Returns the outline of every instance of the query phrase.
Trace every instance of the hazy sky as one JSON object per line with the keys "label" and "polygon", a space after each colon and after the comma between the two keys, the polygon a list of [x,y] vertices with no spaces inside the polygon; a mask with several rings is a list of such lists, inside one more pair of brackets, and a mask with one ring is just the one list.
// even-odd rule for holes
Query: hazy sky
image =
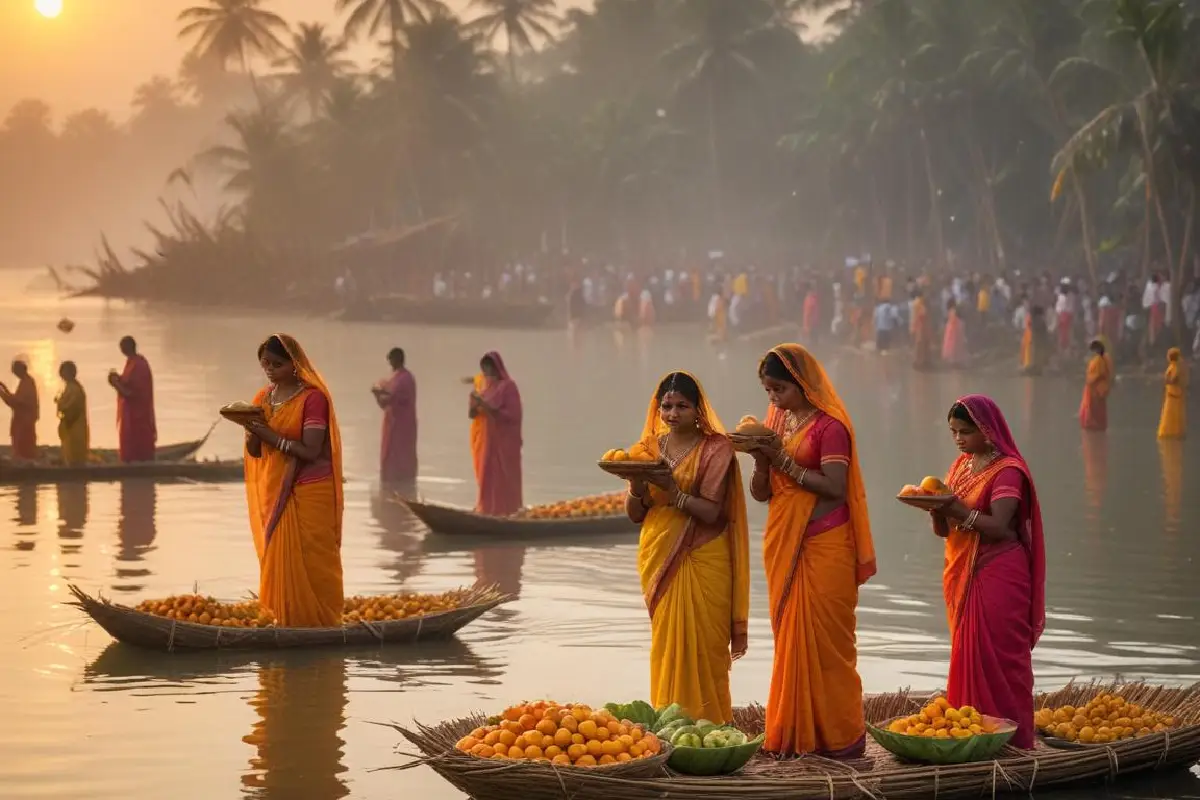
{"label": "hazy sky", "polygon": [[[157,73],[173,75],[187,46],[176,38],[178,11],[196,4],[198,0],[63,0],[64,12],[57,19],[44,19],[34,9],[34,0],[0,0],[0,119],[12,104],[23,97],[40,97],[51,104],[59,121],[67,113],[89,106],[101,107],[120,119],[127,117],[129,100],[135,87]],[[335,0],[274,0],[273,8],[290,21],[336,22]],[[559,0],[562,7],[590,5],[589,0]],[[470,0],[447,0],[452,8],[463,10]]]}

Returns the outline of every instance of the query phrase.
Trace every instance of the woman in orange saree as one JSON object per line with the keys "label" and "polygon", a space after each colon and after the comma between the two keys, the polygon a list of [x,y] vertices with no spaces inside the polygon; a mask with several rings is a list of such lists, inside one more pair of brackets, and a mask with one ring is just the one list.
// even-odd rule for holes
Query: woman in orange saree
{"label": "woman in orange saree", "polygon": [[280,627],[330,627],[342,624],[343,586],[340,550],[342,537],[343,493],[342,445],[329,389],[297,342],[290,336],[275,333],[258,348],[258,357],[270,385],[258,392],[253,403],[263,409],[264,419],[247,423],[245,473],[250,522],[260,566],[260,603],[274,613]]}
{"label": "woman in orange saree", "polygon": [[37,389],[28,367],[30,362],[28,356],[20,355],[13,359],[11,368],[18,381],[16,389],[11,391],[0,381],[0,401],[4,402],[12,411],[10,430],[13,457],[18,460],[34,461],[40,456],[37,441],[37,424],[40,413],[40,407]]}
{"label": "woman in orange saree", "polygon": [[920,290],[914,290],[911,309],[910,332],[913,350],[913,368],[922,371],[929,369],[932,365],[932,333],[928,310],[924,297]]}
{"label": "woman in orange saree", "polygon": [[724,723],[733,722],[729,678],[732,662],[746,653],[749,600],[748,530],[742,481],[735,454],[719,420],[695,377],[678,371],[661,379],[650,401],[642,437],[630,451],[666,461],[672,472],[649,485],[640,481],[631,481],[625,507],[630,520],[641,525],[638,564],[643,596],[652,622],[650,702],[657,707],[678,702],[692,718]]}
{"label": "woman in orange saree", "polygon": [[1027,749],[1034,747],[1032,651],[1045,627],[1045,560],[1042,521],[1035,484],[1002,413],[992,400],[982,395],[969,395],[953,404],[947,420],[960,454],[945,479],[956,498],[932,515],[934,532],[945,540],[944,592],[952,646],[947,697],[953,706],[971,705],[983,713],[1016,721],[1019,726],[1011,744]]}
{"label": "woman in orange saree", "polygon": [[[516,513],[523,505],[521,453],[523,412],[519,389],[509,374],[499,353],[492,351],[482,357],[480,365],[485,382],[484,391],[473,391],[469,400],[468,414],[472,421],[472,446],[477,470],[478,492],[476,511],[486,515],[504,516]],[[477,439],[474,426],[475,420],[481,420]]]}
{"label": "woman in orange saree", "polygon": [[1115,375],[1114,363],[1109,351],[1108,344],[1104,337],[1098,337],[1089,344],[1092,355],[1088,363],[1082,400],[1079,412],[1079,417],[1082,428],[1086,430],[1103,431],[1107,429],[1107,401]]}
{"label": "woman in orange saree", "polygon": [[954,301],[950,300],[947,305],[947,315],[944,330],[942,350],[942,360],[948,367],[960,367],[965,366],[968,357],[965,324]]}
{"label": "woman in orange saree", "polygon": [[1165,393],[1157,436],[1160,439],[1183,439],[1186,434],[1186,409],[1187,367],[1182,360],[1180,349],[1173,347],[1167,352],[1168,366],[1164,376]]}
{"label": "woman in orange saree", "polygon": [[766,721],[765,750],[781,757],[813,753],[835,758],[860,756],[866,744],[861,680],[857,671],[856,614],[859,587],[875,573],[875,557],[852,423],[837,393],[819,362],[800,345],[786,343],[771,350],[760,363],[759,376],[770,400],[766,425],[778,435],[773,443],[756,451],[751,490],[754,499],[770,503],[763,550],[775,650]]}

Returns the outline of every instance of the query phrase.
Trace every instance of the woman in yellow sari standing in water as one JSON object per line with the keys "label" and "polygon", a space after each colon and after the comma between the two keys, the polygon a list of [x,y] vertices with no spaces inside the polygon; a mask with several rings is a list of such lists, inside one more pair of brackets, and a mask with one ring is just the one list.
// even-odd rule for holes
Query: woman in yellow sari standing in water
{"label": "woman in yellow sari standing in water", "polygon": [[62,464],[71,466],[87,464],[90,451],[86,393],[77,379],[77,368],[73,361],[65,361],[60,365],[59,374],[63,382],[63,389],[55,399],[59,422],[58,431],[60,440]]}
{"label": "woman in yellow sari standing in water", "polygon": [[662,379],[650,401],[642,438],[630,451],[666,461],[672,472],[649,486],[639,481],[631,482],[625,506],[630,520],[641,525],[638,562],[644,599],[651,618],[651,700],[655,707],[678,702],[692,718],[724,723],[733,721],[729,679],[732,662],[746,653],[749,600],[748,532],[741,474],[732,446],[696,378],[685,372],[673,372]]}
{"label": "woman in yellow sari standing in water", "polygon": [[1183,439],[1186,434],[1186,409],[1187,367],[1182,360],[1180,348],[1173,347],[1167,352],[1168,366],[1164,376],[1165,393],[1157,436],[1160,439]]}
{"label": "woman in yellow sari standing in water", "polygon": [[1115,376],[1115,368],[1106,337],[1098,336],[1091,343],[1089,348],[1092,354],[1087,366],[1085,384],[1079,414],[1081,426],[1084,430],[1103,431],[1107,430],[1107,399],[1110,393]]}
{"label": "woman in yellow sari standing in water", "polygon": [[258,348],[259,361],[270,385],[259,391],[253,402],[263,409],[265,419],[247,423],[245,470],[250,521],[260,565],[260,600],[283,627],[329,627],[341,625],[343,602],[341,551],[343,503],[342,443],[329,389],[297,342],[290,336],[275,334]]}
{"label": "woman in yellow sari standing in water", "polygon": [[756,451],[751,493],[757,501],[770,503],[763,548],[775,649],[766,721],[765,750],[783,758],[812,753],[836,759],[861,756],[866,743],[861,680],[857,672],[856,615],[859,587],[875,573],[875,557],[852,423],[837,393],[818,361],[800,345],[787,344],[771,349],[759,365],[759,376],[770,402],[766,424],[778,438]]}

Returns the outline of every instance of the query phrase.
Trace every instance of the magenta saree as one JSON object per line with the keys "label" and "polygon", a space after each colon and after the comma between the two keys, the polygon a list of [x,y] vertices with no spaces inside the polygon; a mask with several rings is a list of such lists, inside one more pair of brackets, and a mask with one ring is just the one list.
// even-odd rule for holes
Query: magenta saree
{"label": "magenta saree", "polygon": [[510,376],[499,354],[493,351],[486,354],[496,365],[499,376],[489,381],[481,396],[488,409],[481,411],[484,429],[478,498],[476,510],[483,514],[503,516],[515,513],[523,506],[522,475],[522,404],[519,389]]}
{"label": "magenta saree", "polygon": [[418,469],[417,445],[416,385],[414,376],[406,369],[401,368],[394,373],[384,386],[386,401],[382,426],[381,449],[381,482],[389,484],[409,483],[416,478]]}

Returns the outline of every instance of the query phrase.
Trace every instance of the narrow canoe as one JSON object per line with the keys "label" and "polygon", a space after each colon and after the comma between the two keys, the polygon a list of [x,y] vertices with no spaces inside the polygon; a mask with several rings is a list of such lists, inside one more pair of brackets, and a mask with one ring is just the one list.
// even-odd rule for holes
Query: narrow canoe
{"label": "narrow canoe", "polygon": [[463,604],[454,610],[397,620],[356,624],[327,628],[227,628],[175,620],[150,614],[98,597],[92,597],[74,585],[68,586],[75,599],[69,603],[78,608],[118,641],[143,648],[168,652],[188,650],[251,649],[408,644],[447,638],[491,609],[514,599],[491,588],[475,589],[464,598]]}
{"label": "narrow canoe", "polygon": [[[1186,768],[1200,759],[1200,687],[1174,688],[1142,684],[1106,685],[1079,684],[1033,698],[1035,706],[1082,705],[1101,693],[1125,696],[1126,700],[1176,717],[1182,725],[1175,729],[1105,745],[1090,745],[1078,750],[1051,749],[1040,743],[1032,752],[1007,747],[993,760],[951,765],[933,766],[904,762],[871,741],[863,758],[838,761],[810,757],[781,763],[762,753],[735,776],[721,778],[684,776],[665,770],[655,776],[625,779],[602,768],[551,768],[523,761],[495,763],[456,751],[455,742],[482,722],[478,716],[431,726],[395,727],[424,757],[406,767],[424,763],[466,795],[501,800],[606,800],[617,796],[627,800],[770,800],[786,797],[790,800],[924,800],[928,798],[990,798],[1008,794],[1026,796],[1053,788],[1088,787],[1088,797],[1114,793],[1098,786],[1126,776]],[[910,692],[864,696],[866,719],[876,722],[916,711],[929,699]],[[760,706],[734,709],[733,723],[751,737],[765,730],[765,712]]]}
{"label": "narrow canoe", "polygon": [[[155,462],[180,461],[192,458],[207,441],[212,432],[212,428],[200,439],[160,446],[155,449]],[[105,464],[118,462],[118,451],[114,449],[95,448],[90,451],[93,459]],[[56,445],[48,445],[39,448],[41,461],[56,462],[61,459],[61,448]],[[0,459],[12,459],[12,450],[10,445],[0,445]]]}
{"label": "narrow canoe", "polygon": [[225,483],[242,481],[244,474],[243,461],[206,461],[185,460],[177,461],[136,463],[132,464],[106,463],[71,466],[37,463],[19,464],[0,462],[0,485],[73,483],[78,482],[109,482],[130,479],[146,479],[164,481],[187,481],[207,483]]}
{"label": "narrow canoe", "polygon": [[404,504],[435,534],[453,536],[475,536],[492,538],[529,539],[575,535],[596,535],[635,531],[639,528],[623,514],[602,516],[569,518],[535,519],[519,517],[498,517],[479,514],[467,509],[444,505],[397,498],[397,502]]}

